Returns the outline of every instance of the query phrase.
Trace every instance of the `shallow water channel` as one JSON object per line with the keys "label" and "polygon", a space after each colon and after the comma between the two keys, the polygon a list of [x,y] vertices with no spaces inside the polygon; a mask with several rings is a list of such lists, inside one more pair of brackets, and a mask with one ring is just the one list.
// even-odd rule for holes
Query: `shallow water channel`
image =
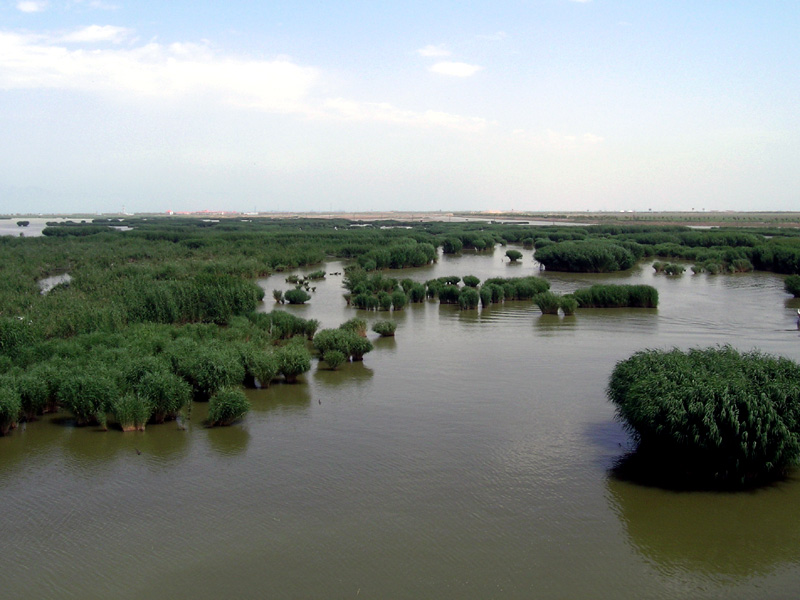
{"label": "shallow water channel", "polygon": [[[800,476],[759,491],[731,494],[669,492],[616,481],[608,470],[630,445],[604,393],[613,364],[640,349],[730,344],[744,350],[756,348],[800,361],[800,336],[795,324],[795,303],[784,291],[781,277],[771,274],[665,277],[645,264],[628,273],[612,275],[543,274],[559,294],[598,282],[648,283],[660,290],[659,309],[583,310],[573,317],[542,316],[530,302],[512,302],[483,311],[464,311],[430,302],[391,315],[399,322],[396,338],[378,339],[363,363],[346,364],[336,372],[314,368],[298,383],[249,392],[253,407],[244,421],[229,428],[203,429],[203,405],[197,408],[186,432],[168,423],[137,434],[74,428],[62,416],[27,425],[0,441],[0,582],[3,598],[592,598],[778,598],[794,596],[800,585]],[[527,250],[524,264],[509,266],[500,247],[492,254],[443,257],[432,267],[389,273],[421,280],[443,275],[516,276],[538,273]],[[333,328],[356,314],[373,322],[388,314],[358,312],[345,306],[340,276],[330,275],[317,286],[308,305],[279,307]],[[290,289],[282,273],[260,282],[266,290],[264,310],[272,310],[271,289]],[[328,263],[327,272],[342,272],[342,263]]]}

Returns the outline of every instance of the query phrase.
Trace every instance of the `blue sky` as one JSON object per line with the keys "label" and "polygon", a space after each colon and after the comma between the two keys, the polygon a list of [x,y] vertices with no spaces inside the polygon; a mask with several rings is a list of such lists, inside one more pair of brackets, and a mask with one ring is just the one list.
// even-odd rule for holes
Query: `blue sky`
{"label": "blue sky", "polygon": [[800,2],[753,1],[542,0],[479,2],[412,1],[268,2],[242,1],[0,0],[0,213],[201,210],[275,211],[508,210],[800,210],[800,44]]}

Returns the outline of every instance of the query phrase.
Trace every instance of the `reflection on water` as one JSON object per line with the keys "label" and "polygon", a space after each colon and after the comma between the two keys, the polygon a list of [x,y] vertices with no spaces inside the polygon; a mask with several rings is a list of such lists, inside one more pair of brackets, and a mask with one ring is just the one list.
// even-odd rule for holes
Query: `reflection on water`
{"label": "reflection on water", "polygon": [[610,476],[606,485],[610,506],[619,517],[631,545],[665,574],[699,574],[723,581],[728,579],[742,580],[756,576],[765,576],[786,565],[797,565],[800,559],[800,482],[794,480],[756,491],[735,493],[667,492],[618,480]]}
{"label": "reflection on water", "polygon": [[250,438],[250,432],[239,424],[234,425],[225,427],[212,427],[207,430],[207,438],[211,449],[223,456],[229,457],[238,455],[244,452],[247,448]]}

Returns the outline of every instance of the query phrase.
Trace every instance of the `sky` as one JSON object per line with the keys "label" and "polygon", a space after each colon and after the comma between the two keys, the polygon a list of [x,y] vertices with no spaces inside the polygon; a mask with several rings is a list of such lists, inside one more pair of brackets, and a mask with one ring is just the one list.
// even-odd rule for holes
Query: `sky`
{"label": "sky", "polygon": [[793,0],[638,0],[352,1],[0,0],[0,214],[152,212],[218,210],[247,212],[478,211],[800,210],[800,2]]}

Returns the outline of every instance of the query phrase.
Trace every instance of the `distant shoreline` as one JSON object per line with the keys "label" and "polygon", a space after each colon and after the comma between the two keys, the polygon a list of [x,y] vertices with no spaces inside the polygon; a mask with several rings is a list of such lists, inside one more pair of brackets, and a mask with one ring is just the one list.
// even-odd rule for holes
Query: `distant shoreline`
{"label": "distant shoreline", "polygon": [[511,223],[529,221],[533,225],[581,224],[586,225],[610,224],[625,225],[673,225],[719,227],[783,227],[800,228],[800,211],[670,211],[622,212],[600,211],[562,212],[551,211],[509,212],[456,211],[446,212],[396,211],[354,212],[268,212],[246,213],[222,211],[200,211],[170,214],[156,213],[144,213],[126,214],[118,213],[88,214],[84,213],[62,214],[0,215],[0,219],[13,221],[25,219],[62,220],[68,219],[89,221],[95,219],[157,217],[161,218],[186,217],[222,219],[312,219],[344,219],[352,221],[401,221],[405,222],[468,221],[502,221]]}

